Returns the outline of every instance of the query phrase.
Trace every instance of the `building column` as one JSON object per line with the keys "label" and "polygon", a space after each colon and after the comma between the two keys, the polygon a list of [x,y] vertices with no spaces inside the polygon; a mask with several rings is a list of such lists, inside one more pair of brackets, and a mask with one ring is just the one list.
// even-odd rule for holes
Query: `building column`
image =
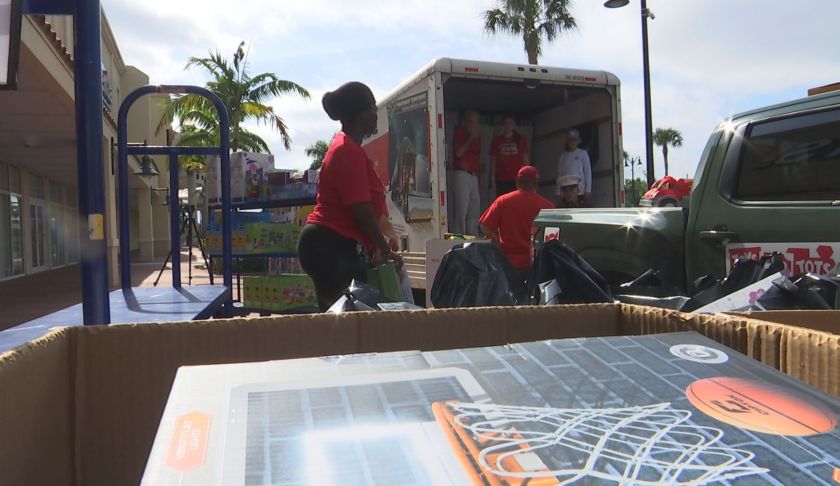
{"label": "building column", "polygon": [[116,177],[112,170],[111,166],[112,148],[109,140],[106,136],[103,141],[103,161],[105,212],[105,236],[107,249],[106,252],[107,259],[108,279],[109,286],[113,287],[120,285],[119,248],[119,212],[116,200],[117,184]]}
{"label": "building column", "polygon": [[154,260],[155,254],[154,222],[153,218],[152,201],[151,188],[145,187],[137,191],[137,204],[139,216],[138,227],[139,251],[139,261],[148,262]]}

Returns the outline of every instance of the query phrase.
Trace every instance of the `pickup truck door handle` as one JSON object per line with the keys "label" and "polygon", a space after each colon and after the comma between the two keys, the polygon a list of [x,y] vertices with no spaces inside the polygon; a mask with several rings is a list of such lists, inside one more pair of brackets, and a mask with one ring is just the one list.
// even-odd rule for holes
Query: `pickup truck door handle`
{"label": "pickup truck door handle", "polygon": [[702,239],[711,240],[716,240],[726,242],[734,240],[737,238],[737,233],[732,231],[720,230],[711,230],[707,231],[700,231],[699,234]]}

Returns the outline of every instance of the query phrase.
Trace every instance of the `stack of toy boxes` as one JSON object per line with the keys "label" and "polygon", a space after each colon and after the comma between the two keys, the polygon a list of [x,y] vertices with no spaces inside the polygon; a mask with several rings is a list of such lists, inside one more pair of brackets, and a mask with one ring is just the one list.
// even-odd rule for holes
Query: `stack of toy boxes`
{"label": "stack of toy boxes", "polygon": [[281,200],[311,198],[316,196],[317,192],[317,185],[320,171],[316,170],[308,170],[304,172],[295,174],[288,174],[288,178],[284,177],[275,179],[273,175],[269,175],[270,193],[271,200]]}
{"label": "stack of toy boxes", "polygon": [[[270,214],[266,212],[239,212],[235,211],[231,213],[231,227],[232,247],[234,253],[249,253],[253,245],[249,245],[248,236],[250,228],[255,225],[270,224]],[[207,248],[210,253],[217,254],[222,251],[222,219],[220,211],[212,211],[207,226]]]}
{"label": "stack of toy boxes", "polygon": [[285,253],[292,254],[296,253],[297,245],[297,241],[300,233],[301,227],[296,224],[266,222],[249,223],[246,228],[246,245],[245,252],[249,254]]}
{"label": "stack of toy boxes", "polygon": [[282,275],[266,277],[243,277],[243,304],[246,308],[270,311],[284,311],[317,307],[317,301],[313,282],[307,275],[297,274]]}
{"label": "stack of toy boxes", "polygon": [[[231,201],[236,202],[263,200],[269,200],[269,194],[268,173],[274,169],[274,157],[270,154],[259,154],[244,152],[237,152],[230,155],[231,171]],[[208,201],[212,204],[217,204],[221,202],[220,157],[208,157],[206,165],[207,169],[206,185]]]}

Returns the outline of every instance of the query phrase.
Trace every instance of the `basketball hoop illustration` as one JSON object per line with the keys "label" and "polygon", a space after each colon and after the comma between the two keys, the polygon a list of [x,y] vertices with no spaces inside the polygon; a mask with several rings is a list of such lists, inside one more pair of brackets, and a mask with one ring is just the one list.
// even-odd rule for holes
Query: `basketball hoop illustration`
{"label": "basketball hoop illustration", "polygon": [[433,403],[433,414],[475,485],[503,486],[534,485],[544,486],[566,484],[585,479],[599,479],[624,484],[654,485],[664,484],[698,485],[766,472],[766,469],[752,465],[753,452],[730,447],[722,442],[723,432],[717,428],[695,425],[690,422],[691,412],[672,408],[670,403],[625,408],[579,409],[542,408],[456,402]]}

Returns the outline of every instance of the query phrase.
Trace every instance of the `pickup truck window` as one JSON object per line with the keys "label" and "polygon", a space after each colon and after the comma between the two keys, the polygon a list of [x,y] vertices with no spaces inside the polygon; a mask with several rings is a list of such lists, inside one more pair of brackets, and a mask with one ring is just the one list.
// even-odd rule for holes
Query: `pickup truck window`
{"label": "pickup truck window", "polygon": [[743,201],[829,201],[840,200],[840,110],[832,110],[755,124],[747,131],[738,163],[735,199]]}
{"label": "pickup truck window", "polygon": [[691,191],[693,191],[695,186],[699,184],[708,161],[714,155],[714,150],[717,146],[723,133],[720,129],[716,129],[711,135],[701,155],[692,184]]}

